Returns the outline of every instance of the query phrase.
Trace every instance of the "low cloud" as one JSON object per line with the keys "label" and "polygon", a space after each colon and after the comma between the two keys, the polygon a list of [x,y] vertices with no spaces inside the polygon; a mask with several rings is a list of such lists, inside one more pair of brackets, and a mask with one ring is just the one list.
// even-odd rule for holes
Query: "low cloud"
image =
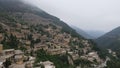
{"label": "low cloud", "polygon": [[120,26],[120,7],[119,9],[120,3],[119,5],[120,1],[118,0],[23,0],[27,3],[31,3],[29,4],[35,5],[49,13],[58,17],[67,23],[71,25],[74,25],[81,28],[85,30],[96,30],[107,31],[112,30],[112,29],[117,27]]}

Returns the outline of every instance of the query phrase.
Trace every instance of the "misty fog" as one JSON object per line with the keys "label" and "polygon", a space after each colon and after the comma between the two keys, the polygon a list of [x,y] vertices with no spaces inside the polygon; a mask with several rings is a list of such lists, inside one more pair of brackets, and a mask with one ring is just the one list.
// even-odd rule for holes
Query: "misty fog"
{"label": "misty fog", "polygon": [[78,27],[83,29],[84,30],[92,30],[103,31],[107,32],[119,26],[120,24],[120,7],[119,9],[120,3],[119,5],[120,1],[118,0],[23,0],[26,1],[28,3],[35,5],[47,12],[59,18],[70,25],[74,25]]}

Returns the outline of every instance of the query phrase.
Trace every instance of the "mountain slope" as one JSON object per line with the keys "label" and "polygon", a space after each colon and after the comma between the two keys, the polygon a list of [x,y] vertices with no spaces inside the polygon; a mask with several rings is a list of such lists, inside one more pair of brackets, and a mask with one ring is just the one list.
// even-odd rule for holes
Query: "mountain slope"
{"label": "mountain slope", "polygon": [[[44,19],[41,23],[44,23],[44,20],[45,22],[50,21],[56,25],[61,26],[62,26],[63,30],[69,33],[72,33],[72,35],[76,36],[74,35],[81,36],[79,35],[74,31],[76,30],[74,30],[65,23],[58,18],[49,14],[38,8],[33,6],[28,5],[30,4],[25,4],[21,2],[19,1],[21,0],[0,0],[0,10],[2,14],[4,10],[4,14],[5,13],[12,15],[13,18],[14,16],[17,20],[18,17],[20,21],[21,18],[21,20],[25,20],[25,22],[27,22],[31,23],[35,24],[36,23],[40,23],[39,21],[40,17],[42,17],[42,19]],[[31,19],[30,17],[34,16],[32,17],[35,17]],[[33,20],[36,22],[33,23],[33,21],[32,21]],[[39,19],[38,18],[39,16]]]}
{"label": "mountain slope", "polygon": [[[91,40],[88,40],[84,38],[80,35],[73,29],[70,27],[65,23],[58,18],[51,15],[36,7],[32,6],[31,5],[22,3],[20,0],[0,0],[0,39],[0,43],[3,44],[3,49],[19,49],[23,51],[24,51],[25,55],[32,56],[36,57],[35,62],[35,64],[39,64],[41,60],[42,61],[48,61],[48,60],[56,64],[56,68],[73,68],[77,66],[82,66],[82,68],[87,67],[93,67],[94,64],[97,65],[98,65],[103,62],[103,57],[105,57],[95,45]],[[94,58],[91,54],[94,54],[95,56]],[[84,61],[84,63],[81,63],[81,61]],[[95,64],[97,62],[98,64]],[[38,66],[40,65],[35,65]],[[86,63],[87,61],[87,65]]]}
{"label": "mountain slope", "polygon": [[96,41],[100,47],[109,48],[115,50],[120,48],[120,27],[118,27],[113,30],[109,32],[101,37],[100,36],[97,40],[96,38]]}
{"label": "mountain slope", "polygon": [[92,30],[94,31],[90,30],[86,30],[85,32],[91,36],[95,38],[92,39],[96,39],[105,34],[105,32],[99,31]]}
{"label": "mountain slope", "polygon": [[71,26],[72,28],[76,30],[76,32],[85,38],[89,39],[93,39],[94,38],[81,29],[75,26]]}

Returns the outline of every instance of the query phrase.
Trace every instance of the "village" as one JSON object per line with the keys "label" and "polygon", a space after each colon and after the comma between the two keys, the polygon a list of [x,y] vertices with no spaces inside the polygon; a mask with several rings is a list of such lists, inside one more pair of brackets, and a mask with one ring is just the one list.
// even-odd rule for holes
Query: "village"
{"label": "village", "polygon": [[[34,53],[31,57],[31,52],[35,52],[41,49],[42,49],[48,53],[46,54],[55,55],[63,55],[67,53],[72,56],[72,59],[75,60],[79,59],[80,58],[88,60],[92,62],[95,60],[99,63],[103,62],[98,55],[97,52],[93,51],[91,48],[91,44],[89,44],[88,40],[79,39],[76,37],[71,37],[71,35],[65,32],[61,33],[61,27],[57,28],[53,25],[42,25],[30,26],[32,27],[26,25],[22,25],[18,23],[16,25],[16,29],[12,27],[5,27],[4,30],[6,30],[5,33],[1,33],[0,34],[0,42],[4,42],[2,41],[6,38],[5,42],[9,42],[12,40],[9,40],[6,36],[8,36],[10,37],[11,35],[16,38],[18,42],[17,45],[17,49],[4,49],[4,44],[0,44],[0,64],[1,68],[6,66],[4,65],[8,64],[9,66],[9,68],[33,68],[34,63],[36,58],[36,54]],[[48,60],[49,61],[42,61],[37,64],[42,65],[46,68],[55,68],[55,67],[54,63]],[[73,61],[68,62],[73,65]],[[5,63],[9,61],[12,63],[7,63]],[[7,34],[5,37],[5,34],[6,32]],[[1,25],[6,26],[8,25],[3,25],[3,24]],[[71,58],[68,59],[71,60]],[[33,42],[34,40],[34,44]],[[45,34],[42,34],[43,33]]]}

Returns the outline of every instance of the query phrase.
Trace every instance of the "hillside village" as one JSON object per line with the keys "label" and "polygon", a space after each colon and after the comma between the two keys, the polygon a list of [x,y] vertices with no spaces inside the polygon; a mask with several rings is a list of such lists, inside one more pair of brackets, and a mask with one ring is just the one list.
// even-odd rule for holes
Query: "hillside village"
{"label": "hillside village", "polygon": [[99,68],[99,67],[103,68],[106,66],[107,58],[106,60],[106,55],[102,53],[100,49],[90,40],[84,38],[80,35],[73,29],[70,27],[65,23],[58,18],[48,14],[42,10],[36,7],[28,5],[27,3],[27,5],[19,1],[15,0],[0,0],[0,68]]}
{"label": "hillside village", "polygon": [[[2,66],[4,62],[9,61],[13,63],[10,66],[10,68],[17,68],[23,66],[23,68],[26,66],[28,66],[28,68],[32,67],[34,62],[35,62],[35,58],[36,56],[35,52],[41,49],[42,49],[48,53],[46,54],[55,55],[63,55],[67,53],[72,57],[68,60],[72,60],[72,61],[68,63],[73,64],[73,61],[78,59],[80,58],[88,60],[91,62],[94,62],[95,59],[99,64],[103,62],[103,60],[98,56],[97,52],[92,49],[92,44],[87,40],[81,38],[81,39],[77,37],[72,37],[71,34],[66,33],[61,31],[62,27],[59,27],[59,28],[52,24],[42,25],[44,24],[32,25],[23,25],[19,23],[17,23],[13,26],[15,27],[11,27],[3,23],[0,23],[2,29],[0,31],[0,41],[1,43],[0,48],[0,52],[1,66]],[[53,63],[48,60],[45,64],[43,63],[45,66],[48,62],[49,65],[49,63],[53,65],[55,63]],[[14,47],[14,49],[11,49],[11,47]],[[13,44],[8,44],[11,43]],[[31,54],[32,52],[32,56]],[[5,27],[6,26],[8,27]],[[17,42],[14,42],[15,41]],[[13,45],[15,46],[12,46]],[[31,58],[33,59],[30,59]],[[17,66],[19,67],[16,67]]]}

